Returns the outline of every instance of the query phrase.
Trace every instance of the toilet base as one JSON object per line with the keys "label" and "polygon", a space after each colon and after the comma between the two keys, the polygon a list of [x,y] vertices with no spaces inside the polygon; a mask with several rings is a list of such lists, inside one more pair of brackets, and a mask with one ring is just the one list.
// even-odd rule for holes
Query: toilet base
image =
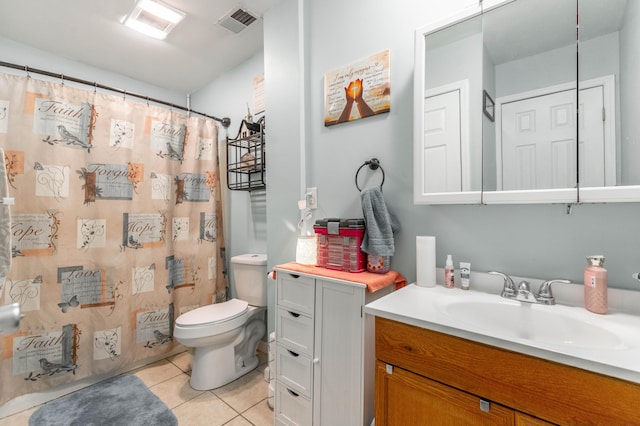
{"label": "toilet base", "polygon": [[190,383],[191,387],[196,390],[208,390],[217,388],[225,385],[255,369],[259,363],[256,352],[259,341],[265,333],[265,326],[262,319],[254,319],[247,324],[232,344],[221,347],[196,347],[191,357],[191,363],[192,369]]}

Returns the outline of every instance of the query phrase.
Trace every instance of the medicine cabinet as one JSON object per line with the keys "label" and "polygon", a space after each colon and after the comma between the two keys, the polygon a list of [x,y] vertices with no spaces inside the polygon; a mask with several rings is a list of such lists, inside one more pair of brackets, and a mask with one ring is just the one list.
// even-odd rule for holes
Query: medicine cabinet
{"label": "medicine cabinet", "polygon": [[[640,201],[640,168],[633,165],[640,156],[640,121],[632,119],[640,107],[640,84],[635,76],[640,75],[640,58],[632,53],[640,50],[640,2],[588,0],[484,0],[482,4],[467,8],[456,15],[415,30],[414,112],[414,203],[419,204],[480,204],[564,203]],[[579,20],[578,44],[576,38],[576,15]]]}

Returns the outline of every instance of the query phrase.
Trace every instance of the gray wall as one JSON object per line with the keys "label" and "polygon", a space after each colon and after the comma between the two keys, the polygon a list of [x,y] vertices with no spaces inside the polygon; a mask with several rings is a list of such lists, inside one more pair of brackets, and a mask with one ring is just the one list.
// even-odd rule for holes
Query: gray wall
{"label": "gray wall", "polygon": [[[96,82],[108,86],[147,96],[186,107],[186,94],[158,87],[114,73],[89,66],[63,58],[47,52],[0,37],[0,57],[2,61],[44,70]],[[24,75],[24,72],[0,67],[0,72]],[[39,79],[47,79],[46,77],[38,76]],[[64,84],[75,85],[68,81]]]}
{"label": "gray wall", "polygon": [[[209,111],[219,117],[228,117],[232,120],[229,129],[219,126],[219,155],[221,164],[226,163],[226,137],[236,138],[240,124],[247,114],[247,104],[255,121],[262,117],[263,113],[258,114],[254,111],[253,90],[253,79],[264,72],[264,54],[260,52],[229,72],[221,76],[204,88],[193,94],[191,100],[193,109],[205,112]],[[252,253],[267,253],[267,246],[266,214],[267,198],[265,190],[251,191],[223,191],[226,196],[224,219],[227,255],[227,259],[239,254]],[[232,298],[236,295],[233,279],[233,271],[229,263],[229,281]],[[223,185],[226,185],[226,176],[222,176]]]}
{"label": "gray wall", "polygon": [[[264,27],[265,35],[264,45],[265,65],[265,98],[268,124],[267,139],[267,190],[268,194],[267,217],[267,247],[269,268],[295,259],[295,248],[298,231],[297,224],[299,217],[297,201],[303,197],[306,172],[304,139],[305,119],[304,97],[305,93],[304,68],[304,60],[298,54],[305,42],[299,23],[302,6],[293,0],[284,0],[281,4],[266,14]],[[274,291],[270,288],[269,296],[268,331],[274,330]]]}
{"label": "gray wall", "polygon": [[[319,207],[314,217],[362,217],[358,190],[353,183],[356,170],[367,159],[378,157],[386,173],[384,191],[386,202],[402,222],[402,229],[396,236],[396,254],[392,260],[393,268],[404,274],[410,282],[416,278],[415,237],[419,235],[435,235],[437,239],[437,266],[442,267],[447,254],[453,254],[454,262],[469,261],[475,271],[500,270],[510,274],[540,278],[567,278],[580,283],[586,255],[599,253],[606,255],[611,287],[639,288],[630,275],[640,269],[640,203],[585,205],[575,206],[569,216],[564,205],[483,206],[417,206],[412,202],[412,137],[413,61],[414,29],[449,15],[466,1],[405,0],[400,8],[395,2],[377,2],[375,8],[366,0],[307,2],[301,12],[297,0],[284,0],[280,7],[265,17],[265,54],[267,89],[267,113],[269,117],[269,156],[276,167],[269,169],[269,201],[267,211],[268,253],[271,264],[292,260],[295,246],[295,231],[288,226],[298,217],[295,202],[300,194],[299,180],[318,188]],[[391,49],[391,113],[325,128],[323,124],[323,74],[328,71],[386,49]],[[304,38],[300,47],[292,40],[298,33],[298,22],[304,27]],[[299,108],[306,104],[306,115],[300,116]],[[297,164],[303,150],[304,165]],[[298,96],[306,86],[303,99]]]}

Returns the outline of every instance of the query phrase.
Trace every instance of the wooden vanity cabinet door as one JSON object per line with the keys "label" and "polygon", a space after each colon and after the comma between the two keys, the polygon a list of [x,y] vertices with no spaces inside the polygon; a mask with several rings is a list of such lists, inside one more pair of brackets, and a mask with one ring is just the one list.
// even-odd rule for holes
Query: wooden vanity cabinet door
{"label": "wooden vanity cabinet door", "polygon": [[393,366],[390,373],[386,364],[378,361],[376,365],[376,426],[412,426],[444,424],[491,425],[514,425],[514,410],[505,407],[498,404],[490,403],[486,412],[481,409],[481,399],[475,396],[410,372]]}
{"label": "wooden vanity cabinet door", "polygon": [[550,423],[538,418],[530,416],[526,414],[519,412],[515,412],[515,426],[544,426],[555,425],[554,423]]}

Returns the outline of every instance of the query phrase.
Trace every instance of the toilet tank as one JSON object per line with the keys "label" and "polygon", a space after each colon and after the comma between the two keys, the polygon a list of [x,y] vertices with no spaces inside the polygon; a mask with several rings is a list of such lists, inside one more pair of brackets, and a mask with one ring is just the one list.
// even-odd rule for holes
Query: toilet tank
{"label": "toilet tank", "polygon": [[244,254],[231,257],[231,262],[234,275],[234,281],[237,298],[245,301],[254,306],[267,306],[267,258],[266,254]]}

